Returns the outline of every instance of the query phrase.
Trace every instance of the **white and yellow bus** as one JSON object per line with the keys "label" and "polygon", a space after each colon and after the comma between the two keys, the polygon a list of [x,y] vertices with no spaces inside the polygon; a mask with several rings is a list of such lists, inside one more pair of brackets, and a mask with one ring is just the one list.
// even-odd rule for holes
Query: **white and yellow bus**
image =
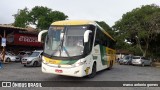
{"label": "white and yellow bus", "polygon": [[115,48],[114,50],[115,41],[103,28],[99,26],[96,22],[87,20],[63,20],[65,21],[61,21],[53,22],[49,28],[49,30],[44,30],[39,33],[38,37],[38,41],[41,42],[42,38],[42,35],[47,32],[48,33],[45,40],[44,51],[42,59],[42,72],[47,73],[70,76],[80,77],[87,76],[91,78],[95,76],[97,71],[100,71],[104,69],[111,69],[115,61]]}

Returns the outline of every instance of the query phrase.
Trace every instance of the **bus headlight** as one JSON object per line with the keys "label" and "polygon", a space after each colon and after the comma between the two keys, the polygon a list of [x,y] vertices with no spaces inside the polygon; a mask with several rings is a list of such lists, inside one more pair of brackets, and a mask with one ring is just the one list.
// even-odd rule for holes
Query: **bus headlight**
{"label": "bus headlight", "polygon": [[42,60],[42,62],[46,64],[48,63],[46,61],[43,55]]}
{"label": "bus headlight", "polygon": [[72,66],[76,67],[82,65],[86,63],[86,60],[79,60],[79,61],[72,65]]}

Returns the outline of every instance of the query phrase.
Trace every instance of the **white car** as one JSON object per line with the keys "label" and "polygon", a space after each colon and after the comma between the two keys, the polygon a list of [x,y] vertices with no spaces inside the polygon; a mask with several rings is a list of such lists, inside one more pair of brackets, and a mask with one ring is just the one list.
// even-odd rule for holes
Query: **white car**
{"label": "white car", "polygon": [[5,56],[5,60],[6,62],[15,61],[16,60],[16,56],[15,55],[8,52],[6,52]]}
{"label": "white car", "polygon": [[16,60],[14,61],[22,61],[20,60],[24,57],[27,57],[31,55],[31,52],[27,51],[20,51],[18,55],[16,56]]}
{"label": "white car", "polygon": [[41,66],[41,60],[42,62],[41,56],[43,52],[43,50],[37,50],[33,51],[31,55],[27,57],[22,58],[22,64],[25,66],[35,66],[33,67],[37,66]]}
{"label": "white car", "polygon": [[132,60],[132,65],[139,65],[143,66],[148,65],[152,66],[152,60],[142,56],[134,56]]}

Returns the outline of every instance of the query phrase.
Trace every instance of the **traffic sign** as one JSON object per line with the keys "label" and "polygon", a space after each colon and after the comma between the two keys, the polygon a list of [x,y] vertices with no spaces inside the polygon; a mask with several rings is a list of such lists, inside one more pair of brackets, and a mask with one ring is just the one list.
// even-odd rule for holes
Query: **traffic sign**
{"label": "traffic sign", "polygon": [[2,38],[1,42],[1,46],[4,46],[2,47],[6,46],[6,38]]}

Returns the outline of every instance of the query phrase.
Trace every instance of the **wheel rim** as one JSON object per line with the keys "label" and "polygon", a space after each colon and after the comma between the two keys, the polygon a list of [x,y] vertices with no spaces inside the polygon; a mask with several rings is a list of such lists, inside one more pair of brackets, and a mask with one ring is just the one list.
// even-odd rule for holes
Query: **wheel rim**
{"label": "wheel rim", "polygon": [[92,68],[92,71],[90,75],[89,74],[89,78],[93,78],[96,74],[96,64],[94,64]]}
{"label": "wheel rim", "polygon": [[10,62],[10,59],[8,58],[5,60],[8,62]]}
{"label": "wheel rim", "polygon": [[33,66],[37,66],[37,62],[34,62]]}

